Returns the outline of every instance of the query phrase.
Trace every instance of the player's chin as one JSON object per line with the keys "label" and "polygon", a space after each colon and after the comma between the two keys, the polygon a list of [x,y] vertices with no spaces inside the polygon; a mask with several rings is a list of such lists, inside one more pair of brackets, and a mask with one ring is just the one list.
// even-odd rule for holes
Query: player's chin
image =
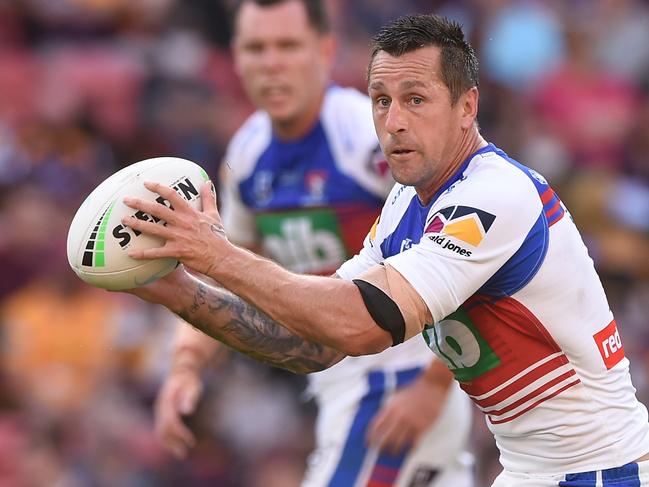
{"label": "player's chin", "polygon": [[391,172],[394,180],[398,183],[407,186],[417,186],[419,179],[418,175],[406,170],[403,168],[391,168]]}
{"label": "player's chin", "polygon": [[425,182],[426,176],[425,172],[422,170],[422,166],[417,158],[413,157],[412,158],[389,162],[389,167],[394,180],[399,183],[404,185],[417,187],[421,185]]}
{"label": "player's chin", "polygon": [[296,110],[292,101],[293,100],[286,99],[286,100],[270,102],[265,104],[264,109],[275,123],[286,125],[293,123],[296,118]]}

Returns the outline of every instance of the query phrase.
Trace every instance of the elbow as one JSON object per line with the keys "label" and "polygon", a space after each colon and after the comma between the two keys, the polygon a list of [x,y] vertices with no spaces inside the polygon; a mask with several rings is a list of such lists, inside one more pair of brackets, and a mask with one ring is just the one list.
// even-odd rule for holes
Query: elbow
{"label": "elbow", "polygon": [[288,357],[280,363],[273,363],[273,365],[278,366],[297,374],[308,374],[323,371],[334,365],[346,356],[339,351],[332,349],[321,349],[317,355],[304,355]]}
{"label": "elbow", "polygon": [[381,352],[392,346],[393,340],[390,332],[378,325],[363,306],[364,313],[350,318],[346,323],[355,323],[344,328],[345,331],[339,341],[339,350],[350,356],[359,356],[376,354]]}
{"label": "elbow", "polygon": [[375,354],[383,351],[389,347],[383,346],[369,346],[366,344],[362,344],[356,345],[350,344],[345,347],[344,353],[349,356],[355,357]]}
{"label": "elbow", "polygon": [[370,355],[382,352],[392,345],[391,336],[376,326],[377,329],[359,333],[347,337],[339,343],[337,348],[345,355],[357,357],[358,356]]}
{"label": "elbow", "polygon": [[270,364],[296,374],[303,375],[324,371],[332,365],[310,361],[305,362],[304,360],[288,360],[280,364],[274,363]]}

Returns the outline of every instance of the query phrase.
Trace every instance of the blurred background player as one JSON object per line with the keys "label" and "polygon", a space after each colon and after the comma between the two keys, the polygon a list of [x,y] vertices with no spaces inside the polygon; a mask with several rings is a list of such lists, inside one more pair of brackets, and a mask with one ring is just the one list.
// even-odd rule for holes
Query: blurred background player
{"label": "blurred background player", "polygon": [[[367,229],[372,226],[393,183],[373,129],[370,101],[354,89],[332,85],[330,78],[336,48],[322,2],[309,0],[244,0],[235,7],[233,44],[235,67],[251,100],[258,109],[233,136],[222,167],[221,190],[224,222],[231,240],[265,254],[297,272],[329,275],[361,248]],[[348,358],[328,370],[310,375],[309,391],[315,395],[319,410],[316,428],[316,449],[311,456],[303,486],[401,485],[406,486],[472,486],[471,456],[463,451],[470,429],[470,408],[443,364],[433,361],[423,341],[412,341],[371,357]],[[166,446],[181,458],[196,441],[181,416],[192,413],[202,392],[201,373],[221,345],[183,323],[178,330],[171,369],[158,396],[155,415],[157,433]]]}

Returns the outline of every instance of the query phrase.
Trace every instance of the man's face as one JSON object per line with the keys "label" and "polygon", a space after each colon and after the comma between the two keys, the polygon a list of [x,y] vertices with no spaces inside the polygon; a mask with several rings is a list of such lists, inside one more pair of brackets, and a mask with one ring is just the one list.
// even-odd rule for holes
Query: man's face
{"label": "man's face", "polygon": [[284,124],[300,123],[301,119],[316,113],[323,92],[329,81],[333,52],[331,36],[320,34],[309,22],[305,6],[297,0],[289,0],[272,6],[259,6],[252,2],[246,2],[240,8],[236,22],[233,46],[236,70],[251,101],[259,108],[267,111],[275,123]]}
{"label": "man's face", "polygon": [[463,118],[463,104],[460,100],[452,107],[450,92],[442,80],[440,70],[441,52],[438,47],[424,47],[396,57],[379,50],[372,62],[369,73],[369,94],[372,100],[374,124],[383,150],[395,180],[403,184],[422,188],[431,185],[443,174],[446,165],[450,163],[461,142],[463,125],[467,124],[466,117]]}

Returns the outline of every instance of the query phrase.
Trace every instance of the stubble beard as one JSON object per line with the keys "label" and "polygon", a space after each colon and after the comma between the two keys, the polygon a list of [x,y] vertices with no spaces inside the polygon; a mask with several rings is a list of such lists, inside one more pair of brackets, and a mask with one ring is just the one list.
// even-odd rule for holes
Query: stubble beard
{"label": "stubble beard", "polygon": [[435,171],[427,170],[426,168],[430,167],[430,162],[419,159],[415,161],[409,161],[406,163],[400,162],[389,164],[392,176],[395,181],[403,185],[417,188],[421,185],[426,183],[435,178]]}

